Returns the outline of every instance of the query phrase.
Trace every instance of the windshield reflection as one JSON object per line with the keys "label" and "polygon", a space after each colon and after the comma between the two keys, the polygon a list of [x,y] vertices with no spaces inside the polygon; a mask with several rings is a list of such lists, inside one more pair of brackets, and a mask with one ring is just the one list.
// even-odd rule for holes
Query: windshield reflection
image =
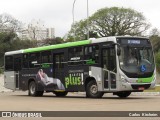
{"label": "windshield reflection", "polygon": [[152,72],[154,69],[154,62],[153,55],[151,47],[131,47],[127,46],[125,47],[121,47],[121,53],[119,57],[120,66],[122,70],[128,73],[138,73],[142,72],[140,69],[141,66],[145,66],[145,71],[142,71],[145,72]]}

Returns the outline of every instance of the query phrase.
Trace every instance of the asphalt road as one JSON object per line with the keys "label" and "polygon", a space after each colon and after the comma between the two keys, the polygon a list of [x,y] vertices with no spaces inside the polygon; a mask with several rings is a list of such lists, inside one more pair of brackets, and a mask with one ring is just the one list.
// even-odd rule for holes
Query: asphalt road
{"label": "asphalt road", "polygon": [[[45,93],[43,97],[31,97],[27,95],[27,92],[7,92],[3,93],[0,93],[0,111],[160,111],[160,95],[152,96],[142,95],[144,96],[138,95],[132,95],[126,99],[121,99],[116,96],[114,96],[111,94],[105,94],[102,99],[93,99],[85,98],[85,94],[83,93],[70,93],[65,97],[57,97],[51,93]],[[58,119],[68,119],[70,118],[66,118],[62,117],[64,118],[55,118]],[[108,118],[99,118],[99,120],[104,119],[106,120]],[[121,118],[116,118],[117,120],[121,120]],[[132,117],[133,118],[128,118],[131,120],[135,119]],[[80,120],[83,118],[75,118]],[[91,119],[94,120],[98,120],[95,118]],[[110,118],[110,120],[112,120],[115,118]],[[152,120],[156,119],[158,118],[152,118]],[[52,118],[46,118],[49,119],[54,119]],[[90,119],[92,118],[88,118],[86,119]],[[149,119],[151,118],[146,118]]]}

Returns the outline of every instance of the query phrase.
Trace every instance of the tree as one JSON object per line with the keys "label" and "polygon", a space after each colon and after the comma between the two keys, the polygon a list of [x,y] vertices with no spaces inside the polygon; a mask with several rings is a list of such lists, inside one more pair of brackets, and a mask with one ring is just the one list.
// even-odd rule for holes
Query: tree
{"label": "tree", "polygon": [[158,53],[155,53],[155,57],[156,67],[157,72],[160,73],[160,52],[156,52]]}
{"label": "tree", "polygon": [[24,49],[34,47],[38,46],[37,45],[37,41],[33,40],[20,40],[15,33],[11,32],[1,32],[0,35],[0,44],[1,42],[0,47],[0,67],[2,67],[4,63],[4,53],[10,51]]}
{"label": "tree", "polygon": [[46,38],[46,36],[44,35],[46,35],[45,31],[46,33],[45,28],[42,21],[41,20],[35,21],[37,20],[33,20],[28,24],[28,28],[27,31],[30,39],[35,40],[41,40]]}
{"label": "tree", "polygon": [[15,32],[20,30],[22,26],[22,23],[10,15],[5,13],[3,14],[1,14],[0,17],[0,32]]}
{"label": "tree", "polygon": [[87,33],[87,24],[86,20],[81,20],[78,22],[74,22],[76,23],[72,25],[71,29],[68,34],[67,36],[67,40],[65,40],[71,42],[84,39],[87,37],[85,37]]}
{"label": "tree", "polygon": [[152,29],[150,33],[150,37],[149,37],[153,47],[154,52],[158,52],[160,48],[160,33],[157,28],[153,28],[155,29]]}
{"label": "tree", "polygon": [[[89,18],[89,30],[95,33],[100,37],[114,36],[117,35],[128,35],[135,36],[135,35],[139,36],[143,35],[145,31],[149,28],[150,25],[146,21],[145,17],[140,13],[134,10],[129,8],[124,8],[113,7],[109,8],[104,8],[99,10],[95,13]],[[79,40],[83,38],[86,33],[87,28],[87,24],[86,20],[82,20],[73,25],[72,26],[72,27],[68,34],[68,38],[74,37],[73,36],[75,30],[75,37]]]}
{"label": "tree", "polygon": [[150,36],[157,36],[155,35],[159,36],[160,34],[159,30],[157,28],[153,28],[150,32]]}
{"label": "tree", "polygon": [[155,52],[155,56],[156,68],[157,72],[160,73],[160,50],[159,52],[160,48],[160,33],[158,29],[157,28],[153,28],[155,29],[152,29],[150,33],[150,37],[149,38],[152,44],[154,52]]}
{"label": "tree", "polygon": [[55,38],[50,38],[43,40],[39,41],[41,40],[38,41],[38,46],[42,46],[49,45],[59,44],[64,42],[62,38],[61,37],[57,37]]}

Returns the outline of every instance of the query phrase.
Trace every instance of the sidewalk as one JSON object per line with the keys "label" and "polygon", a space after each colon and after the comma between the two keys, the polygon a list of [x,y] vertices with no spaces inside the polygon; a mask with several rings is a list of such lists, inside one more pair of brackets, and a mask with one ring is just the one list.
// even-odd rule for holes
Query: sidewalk
{"label": "sidewalk", "polygon": [[160,92],[134,92],[130,95],[137,96],[141,95],[146,96],[156,96],[160,95]]}
{"label": "sidewalk", "polygon": [[13,90],[6,89],[4,86],[4,76],[2,75],[0,75],[0,92],[11,92]]}

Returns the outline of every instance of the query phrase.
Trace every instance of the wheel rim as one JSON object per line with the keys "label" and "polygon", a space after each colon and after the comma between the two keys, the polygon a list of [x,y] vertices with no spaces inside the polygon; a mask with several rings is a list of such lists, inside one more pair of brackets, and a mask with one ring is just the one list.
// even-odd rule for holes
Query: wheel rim
{"label": "wheel rim", "polygon": [[35,88],[36,88],[34,83],[32,83],[30,89],[31,94],[34,94],[35,92]]}
{"label": "wheel rim", "polygon": [[96,94],[98,90],[98,89],[97,85],[92,85],[90,89],[90,90],[92,94]]}

